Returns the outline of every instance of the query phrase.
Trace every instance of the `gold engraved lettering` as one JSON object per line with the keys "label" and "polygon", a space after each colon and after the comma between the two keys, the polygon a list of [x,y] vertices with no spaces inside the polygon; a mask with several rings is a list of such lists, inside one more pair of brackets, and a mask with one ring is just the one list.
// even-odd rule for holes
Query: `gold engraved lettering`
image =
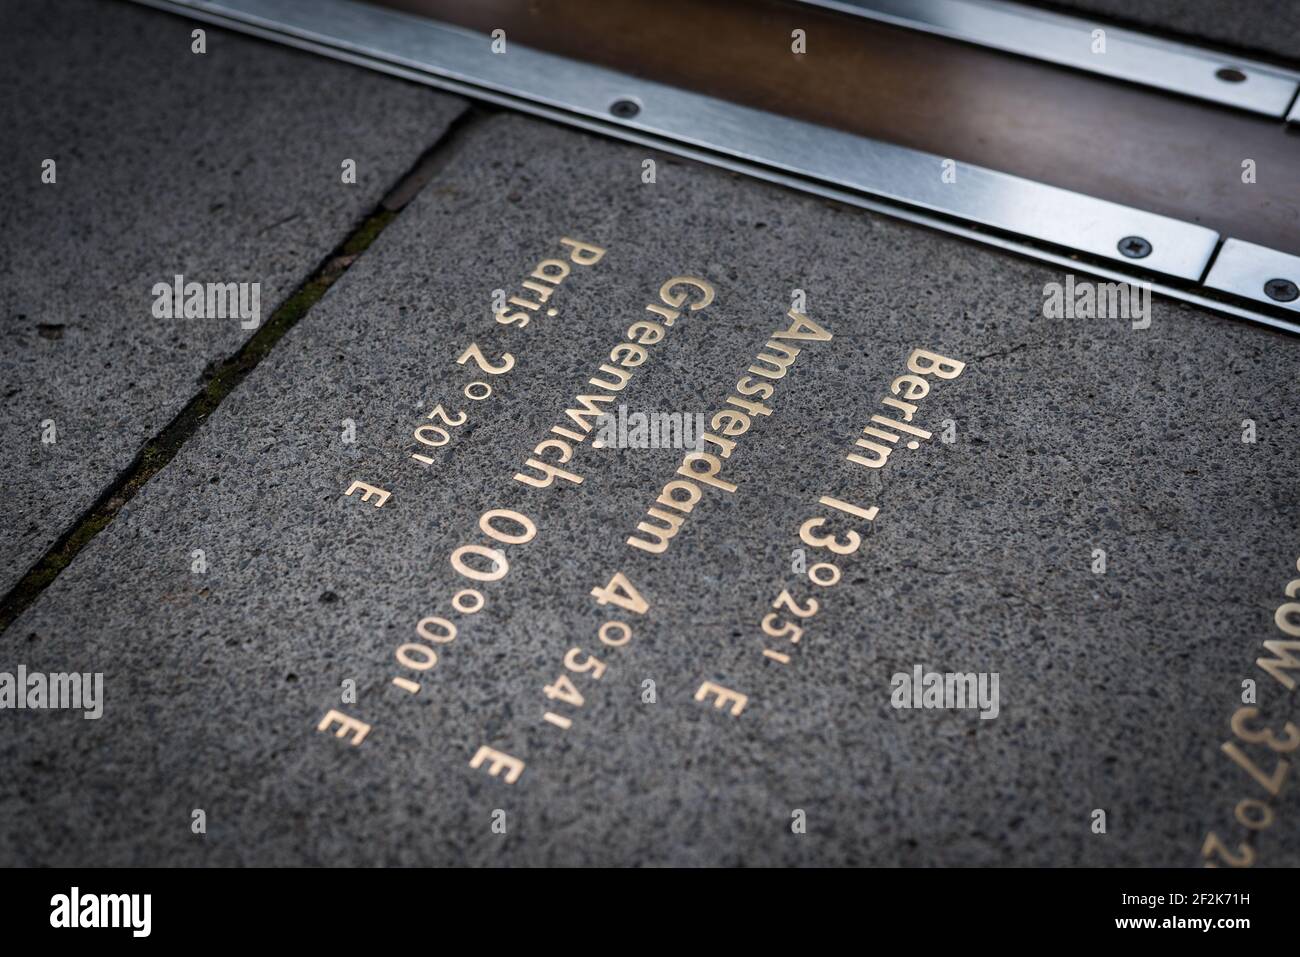
{"label": "gold engraved lettering", "polygon": [[475,589],[465,589],[456,593],[452,600],[453,607],[459,612],[466,615],[475,614],[483,608],[485,601],[483,594]]}
{"label": "gold engraved lettering", "polygon": [[426,646],[416,643],[407,643],[398,647],[395,654],[397,661],[405,667],[415,671],[422,671],[431,669],[436,665],[437,659],[436,653]]}
{"label": "gold engraved lettering", "polygon": [[[702,496],[699,485],[705,485],[729,493],[736,492],[738,485],[719,477],[723,461],[713,454],[697,450],[686,454],[675,474],[687,481],[673,480],[664,486],[655,503],[683,513],[680,517],[654,507],[648,509],[646,515],[665,524],[661,527],[646,521],[639,522],[635,528],[651,538],[628,536],[626,545],[655,554],[662,554]],[[752,376],[741,376],[735,389],[745,395],[761,395],[765,400],[773,397],[775,388],[772,382],[758,382],[753,376],[774,380],[783,379],[801,352],[798,347],[787,346],[776,340],[786,339],[827,341],[832,335],[804,316],[792,310],[787,315],[792,321],[789,327],[771,334],[763,347],[747,370]],[[725,398],[725,404],[733,408],[718,410],[711,418],[711,426],[729,436],[743,435],[752,426],[752,416],[771,416],[772,407],[733,395]],[[707,433],[701,438],[719,448],[722,458],[729,458],[736,445],[734,440]],[[696,280],[669,280],[660,295],[669,305],[680,306],[686,298],[670,288],[673,282],[692,283]],[[708,287],[704,301],[691,304],[691,308],[699,308],[713,300],[713,289]]]}
{"label": "gold engraved lettering", "polygon": [[621,392],[630,380],[633,373],[626,369],[604,364],[600,365],[600,371],[615,377],[616,381],[609,382],[594,377],[588,380],[591,385],[613,392]]}
{"label": "gold engraved lettering", "polygon": [[537,282],[529,280],[521,284],[524,288],[536,293],[540,302],[544,304],[549,301],[554,292],[554,287]]}
{"label": "gold engraved lettering", "polygon": [[[417,624],[416,629],[420,636],[436,644],[446,644],[454,641],[457,635],[457,628],[453,623],[442,617],[432,616],[421,619]],[[442,630],[441,634],[432,633],[429,626],[436,626]]]}
{"label": "gold engraved lettering", "polygon": [[[537,534],[536,524],[520,512],[508,509],[493,509],[483,513],[479,521],[479,527],[488,536],[499,542],[507,544],[523,544],[531,541]],[[513,535],[502,531],[493,524],[496,519],[516,523],[523,531]]]}
{"label": "gold engraved lettering", "polygon": [[1266,775],[1235,743],[1227,742],[1222,745],[1221,749],[1253,778],[1271,795],[1276,797],[1285,778],[1290,766],[1284,759],[1280,759],[1272,774]]}
{"label": "gold engraved lettering", "polygon": [[539,262],[531,274],[531,278],[544,281],[553,285],[558,284],[570,274],[572,268],[562,260],[556,259],[546,259]]}
{"label": "gold engraved lettering", "polygon": [[1217,854],[1221,859],[1231,867],[1239,868],[1252,866],[1255,860],[1256,854],[1253,847],[1243,842],[1238,846],[1238,852],[1235,856],[1223,843],[1214,832],[1210,832],[1207,837],[1202,847],[1202,855],[1207,861],[1206,867],[1218,867],[1217,863],[1211,861],[1212,856]]}
{"label": "gold engraved lettering", "polygon": [[678,290],[679,285],[695,289],[701,294],[701,298],[690,302],[688,308],[693,311],[703,309],[713,302],[715,297],[715,288],[703,278],[687,276],[679,276],[668,280],[660,287],[659,294],[661,301],[676,308],[686,305],[690,297],[689,292]]}
{"label": "gold engraved lettering", "polygon": [[929,392],[929,384],[924,378],[908,375],[902,375],[893,380],[890,387],[892,392],[896,395],[901,395],[907,400],[924,398]]}
{"label": "gold engraved lettering", "polygon": [[632,343],[621,343],[613,348],[610,353],[610,359],[627,368],[636,368],[645,362],[648,356],[648,351],[642,346]]}
{"label": "gold engraved lettering", "polygon": [[1239,802],[1234,810],[1235,817],[1241,825],[1251,830],[1264,830],[1272,825],[1275,815],[1273,809],[1267,804],[1259,799],[1247,798]]}
{"label": "gold engraved lettering", "polygon": [[838,567],[831,563],[818,563],[808,568],[807,575],[811,582],[821,587],[830,587],[839,581],[842,573]]}
{"label": "gold engraved lettering", "polygon": [[[593,656],[583,653],[580,648],[574,647],[567,652],[564,658],[565,667],[576,673],[584,674],[589,673],[593,679],[600,679],[606,671],[606,664]],[[580,655],[582,660],[578,661]]]}
{"label": "gold engraved lettering", "polygon": [[1249,728],[1247,723],[1259,715],[1258,707],[1247,706],[1238,709],[1234,714],[1230,723],[1233,731],[1239,739],[1247,743],[1263,743],[1274,752],[1287,753],[1294,751],[1300,746],[1300,730],[1293,722],[1287,721],[1282,729],[1286,735],[1286,740],[1279,740],[1275,732],[1267,728],[1257,731]]}
{"label": "gold engraved lettering", "polygon": [[[449,433],[444,429],[438,426],[430,425],[423,425],[416,428],[413,434],[415,439],[425,445],[433,447],[439,447],[448,444],[451,438]],[[426,437],[426,432],[441,437],[441,441],[435,441]]]}
{"label": "gold engraved lettering", "polygon": [[560,452],[558,459],[560,463],[566,463],[572,458],[573,452],[573,447],[566,442],[556,439],[545,440],[537,445],[534,449],[534,454],[541,455],[546,451],[552,449],[556,449]]}
{"label": "gold engraved lettering", "polygon": [[[561,426],[552,426],[550,430],[551,433],[565,437],[575,442],[580,443],[586,439],[586,435],[577,433]],[[562,460],[567,462],[567,459]]]}
{"label": "gold engraved lettering", "polygon": [[373,495],[379,499],[373,505],[377,508],[381,508],[391,496],[391,492],[358,480],[353,482],[344,493],[345,496],[352,496],[357,490],[365,490],[360,500],[367,503]]}
{"label": "gold engraved lettering", "polygon": [[531,318],[526,312],[521,312],[517,311],[512,313],[502,310],[495,313],[495,318],[498,323],[505,325],[516,325],[524,329],[529,323]]}
{"label": "gold engraved lettering", "polygon": [[[755,396],[762,400],[770,399],[775,393],[776,386],[769,381],[758,381],[752,376],[744,376],[736,383],[736,390],[745,396]],[[758,408],[766,408],[764,405]]]}
{"label": "gold engraved lettering", "polygon": [[571,679],[564,675],[560,675],[552,684],[544,687],[543,691],[550,700],[559,700],[574,707],[582,707],[585,701],[584,696],[579,692]]}
{"label": "gold engraved lettering", "polygon": [[[1300,603],[1290,602],[1282,605],[1276,610],[1274,620],[1278,628],[1285,633],[1293,637],[1300,637]],[[1293,616],[1296,620],[1292,621]]]}
{"label": "gold engraved lettering", "polygon": [[560,244],[570,248],[569,260],[577,265],[586,266],[594,265],[599,262],[606,252],[604,248],[565,237],[560,240]]}
{"label": "gold engraved lettering", "polygon": [[823,496],[819,499],[819,503],[835,509],[868,521],[874,520],[879,511],[878,507],[871,507],[865,510],[860,507],[829,496]]}
{"label": "gold engraved lettering", "polygon": [[[711,454],[702,452],[690,452],[684,456],[682,465],[676,470],[678,474],[729,493],[734,493],[737,489],[736,485],[728,481],[716,478],[721,468],[721,460]],[[697,463],[703,463],[703,470],[692,467]]]}
{"label": "gold engraved lettering", "polygon": [[582,484],[583,478],[573,473],[533,458],[529,458],[523,467],[535,470],[543,475],[541,479],[522,473],[517,473],[512,477],[517,481],[538,488],[548,488],[558,478],[568,481],[574,484]]}
{"label": "gold engraved lettering", "polygon": [[[702,498],[703,494],[699,487],[692,482],[681,480],[674,480],[665,485],[661,494],[656,501],[660,504],[673,508],[688,514]],[[675,497],[674,492],[685,492],[686,498],[682,501]]]}
{"label": "gold engraved lettering", "polygon": [[1297,681],[1289,674],[1282,669],[1300,668],[1300,661],[1289,652],[1300,649],[1300,641],[1264,640],[1263,648],[1277,657],[1256,659],[1256,665],[1265,671],[1290,691],[1295,691]]}
{"label": "gold engraved lettering", "polygon": [[711,433],[701,433],[700,438],[702,442],[716,446],[719,450],[723,458],[729,458],[737,443],[733,440],[721,438]]}
{"label": "gold engraved lettering", "polygon": [[800,608],[787,589],[774,600],[771,607],[779,609],[784,608],[800,618],[807,618],[816,614],[819,609],[819,603],[816,598],[809,597],[806,607]]}
{"label": "gold engraved lettering", "polygon": [[645,614],[649,607],[649,603],[622,572],[617,572],[611,579],[608,585],[591,589],[591,594],[601,606],[612,603],[636,614]]}
{"label": "gold engraved lettering", "polygon": [[752,420],[749,416],[741,412],[729,409],[724,409],[715,413],[710,421],[710,426],[721,431],[728,436],[736,436],[741,435],[748,431]]}
{"label": "gold engraved lettering", "polygon": [[680,316],[681,314],[680,310],[671,309],[665,306],[657,304],[648,304],[645,309],[661,317],[665,326],[671,327]]}
{"label": "gold engraved lettering", "polygon": [[641,320],[629,326],[626,334],[628,339],[640,345],[654,345],[661,341],[666,333],[664,326],[651,320]]}
{"label": "gold engraved lettering", "polygon": [[[575,437],[579,442],[592,432],[601,418],[609,414],[606,408],[631,382],[634,370],[646,361],[647,353],[643,346],[657,342],[664,337],[664,326],[656,322],[632,323],[627,335],[636,342],[618,344],[608,353],[617,366],[604,362],[586,384],[605,390],[606,394],[579,395],[574,397],[574,408],[564,409],[564,414],[579,428],[580,434],[552,427],[552,433]],[[559,477],[578,485],[582,480],[577,473],[538,464],[540,459],[527,461],[524,468],[534,468],[543,473],[540,478],[521,472],[515,474],[515,480],[536,488],[549,488]],[[555,448],[560,450],[560,463],[566,463],[574,456],[574,449],[553,441],[538,445],[533,454],[540,456],[545,449]],[[647,309],[664,318],[670,326],[682,313],[651,304]],[[705,297],[691,303],[691,309],[700,309],[713,300],[712,287],[706,284]],[[666,282],[663,289],[676,288],[673,284],[693,283],[698,289],[703,280],[679,279]],[[593,446],[602,446],[605,440],[603,436],[592,442]],[[686,301],[686,295],[682,294],[682,302]]]}
{"label": "gold engraved lettering", "polygon": [[[791,622],[786,622],[777,613],[770,613],[762,619],[761,628],[763,632],[771,637],[777,638],[786,637],[791,643],[798,644],[803,634],[803,628]],[[776,622],[781,622],[781,627],[777,628]]]}
{"label": "gold engraved lettering", "polygon": [[[599,640],[604,644],[611,647],[621,647],[629,642],[632,636],[631,628],[624,622],[613,620],[601,624],[598,634]],[[617,631],[617,637],[613,636]]]}
{"label": "gold engraved lettering", "polygon": [[352,746],[359,746],[364,740],[373,726],[331,708],[325,715],[318,725],[318,731],[323,732],[327,731],[332,723],[337,722],[339,726],[335,732],[335,737],[344,739],[350,732],[353,736],[351,742]]}
{"label": "gold engraved lettering", "polygon": [[910,422],[917,409],[916,405],[896,399],[892,397],[886,397],[881,400],[881,404],[885,405],[903,412],[903,420]]}
{"label": "gold engraved lettering", "polygon": [[923,349],[918,348],[913,350],[907,361],[907,367],[910,371],[922,376],[933,375],[946,380],[954,379],[965,369],[965,363],[945,357]]}
{"label": "gold engraved lettering", "polygon": [[[509,353],[502,353],[500,363],[495,365],[483,354],[477,343],[473,343],[457,358],[456,363],[464,365],[468,360],[473,359],[476,365],[484,372],[491,375],[500,375],[510,371],[515,363],[514,357]],[[533,308],[538,308],[534,303]]]}
{"label": "gold engraved lettering", "polygon": [[861,543],[861,537],[855,532],[851,530],[845,533],[845,541],[839,542],[834,535],[814,535],[813,530],[826,524],[826,518],[810,518],[801,525],[799,533],[800,539],[806,544],[814,548],[825,548],[835,554],[842,555],[850,554],[856,551]]}
{"label": "gold engraved lettering", "polygon": [[490,760],[487,772],[493,776],[501,776],[504,769],[504,780],[508,785],[516,782],[525,768],[525,763],[521,760],[487,746],[481,746],[470,761],[471,769],[477,769]]}
{"label": "gold engraved lettering", "polygon": [[793,320],[791,326],[783,331],[778,331],[773,334],[774,339],[824,342],[832,340],[832,335],[829,331],[824,329],[804,314],[792,309],[786,315]]}
{"label": "gold engraved lettering", "polygon": [[773,413],[771,407],[765,405],[760,402],[754,402],[740,399],[735,396],[730,396],[724,401],[728,404],[744,410],[752,415],[770,416]]}
{"label": "gold engraved lettering", "polygon": [[734,716],[739,716],[748,702],[748,696],[729,689],[710,681],[704,681],[694,695],[694,700],[701,703],[711,694],[716,695],[714,707],[720,710],[730,704],[730,713]]}
{"label": "gold engraved lettering", "polygon": [[869,468],[878,469],[885,465],[892,449],[863,439],[857,439],[854,444],[874,453],[870,459],[862,455],[852,453],[846,456],[847,460]]}
{"label": "gold engraved lettering", "polygon": [[596,403],[611,403],[616,396],[610,395],[579,395],[574,398],[581,409],[567,409],[566,413],[584,432],[589,433],[592,429],[594,423],[585,421],[588,416],[594,419],[604,414],[604,410],[597,408]]}
{"label": "gold engraved lettering", "polygon": [[[474,581],[487,582],[498,581],[508,573],[509,565],[504,553],[500,550],[481,545],[467,544],[459,547],[452,552],[450,559],[453,568],[461,575]],[[465,559],[466,554],[488,559],[491,567],[487,570],[479,570],[468,565]]]}
{"label": "gold engraved lettering", "polygon": [[651,507],[647,512],[648,516],[666,523],[660,528],[645,521],[639,522],[636,528],[648,536],[652,536],[653,540],[630,536],[626,541],[629,545],[658,555],[666,550],[670,541],[677,533],[684,521],[684,516],[672,514],[661,509]]}
{"label": "gold engraved lettering", "polygon": [[[781,353],[781,355],[770,355],[766,353],[758,353],[755,364],[748,367],[747,372],[770,379],[782,379],[802,350],[798,348],[783,345],[771,339],[765,346],[766,349]],[[770,370],[763,367],[759,364],[770,366]]]}

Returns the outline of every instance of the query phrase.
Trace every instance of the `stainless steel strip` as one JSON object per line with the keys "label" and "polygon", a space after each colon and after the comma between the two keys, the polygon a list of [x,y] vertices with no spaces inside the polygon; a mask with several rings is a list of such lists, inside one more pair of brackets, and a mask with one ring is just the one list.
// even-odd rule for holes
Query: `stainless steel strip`
{"label": "stainless steel strip", "polygon": [[1204,283],[1208,288],[1261,302],[1270,306],[1300,313],[1300,258],[1245,241],[1229,238],[1223,244]]}
{"label": "stainless steel strip", "polygon": [[274,30],[621,126],[877,196],[1118,262],[1137,254],[1143,269],[1187,280],[1200,280],[1218,242],[1218,233],[1203,227],[946,158],[794,120],[514,45],[507,55],[494,54],[487,37],[409,15],[345,0],[175,0],[175,5]]}
{"label": "stainless steel strip", "polygon": [[[800,0],[810,4],[1111,77],[1270,116],[1283,117],[1300,87],[1300,75],[1280,68],[1156,38],[1085,19],[1042,11],[997,0]],[[1095,30],[1104,30],[1104,52],[1096,52]]]}
{"label": "stainless steel strip", "polygon": [[[823,197],[1068,270],[1121,282],[1145,282],[1147,277],[1138,272],[1092,262],[1004,236],[988,233],[926,212],[892,204],[863,195],[648,135],[601,119],[589,119],[527,99],[510,96],[378,58],[285,33],[271,24],[259,25],[193,7],[189,0],[134,0],[139,3],[188,16],[394,76],[446,90],[584,130],[638,144]],[[1300,335],[1300,321],[1293,321],[1238,303],[1221,299],[1186,286],[1155,281],[1149,283],[1153,293],[1291,335]]]}

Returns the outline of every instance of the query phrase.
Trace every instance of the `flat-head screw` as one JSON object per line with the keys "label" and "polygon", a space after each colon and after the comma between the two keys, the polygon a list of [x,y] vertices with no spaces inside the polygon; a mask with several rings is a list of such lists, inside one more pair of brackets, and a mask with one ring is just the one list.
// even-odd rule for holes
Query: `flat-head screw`
{"label": "flat-head screw", "polygon": [[1279,302],[1290,302],[1296,300],[1300,293],[1300,289],[1294,281],[1281,278],[1274,278],[1267,281],[1264,286],[1264,292],[1270,298]]}
{"label": "flat-head screw", "polygon": [[1152,244],[1144,238],[1139,236],[1126,236],[1118,242],[1118,249],[1126,258],[1139,259],[1147,257],[1152,252]]}

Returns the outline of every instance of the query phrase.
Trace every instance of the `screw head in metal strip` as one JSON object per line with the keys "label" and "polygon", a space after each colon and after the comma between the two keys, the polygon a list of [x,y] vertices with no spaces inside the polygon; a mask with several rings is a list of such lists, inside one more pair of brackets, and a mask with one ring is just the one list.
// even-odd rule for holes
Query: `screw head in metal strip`
{"label": "screw head in metal strip", "polygon": [[1139,236],[1127,236],[1120,240],[1117,247],[1123,256],[1132,259],[1139,259],[1147,257],[1152,251],[1152,244],[1144,238]]}
{"label": "screw head in metal strip", "polygon": [[610,108],[611,115],[621,119],[629,119],[634,117],[640,113],[640,105],[633,99],[623,98],[615,101]]}
{"label": "screw head in metal strip", "polygon": [[1291,302],[1300,297],[1300,289],[1295,282],[1282,278],[1274,278],[1268,280],[1264,285],[1264,292],[1271,299],[1281,302]]}

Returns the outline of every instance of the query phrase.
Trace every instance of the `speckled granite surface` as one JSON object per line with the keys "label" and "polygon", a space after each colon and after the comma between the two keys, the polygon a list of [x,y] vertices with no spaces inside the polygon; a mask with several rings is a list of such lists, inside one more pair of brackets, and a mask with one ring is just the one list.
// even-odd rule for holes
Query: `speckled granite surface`
{"label": "speckled granite surface", "polygon": [[[1148,330],[1121,319],[1045,320],[1044,289],[1060,272],[719,171],[504,114],[468,126],[438,176],[159,474],[5,635],[4,667],[105,672],[105,716],[94,722],[66,712],[5,712],[0,755],[0,862],[31,864],[1013,864],[1196,865],[1207,829],[1236,845],[1233,805],[1261,789],[1217,750],[1248,677],[1275,727],[1291,703],[1254,664],[1300,554],[1297,341],[1157,299]],[[723,469],[736,493],[708,491],[663,556],[624,545],[679,464],[681,450],[578,449],[583,484],[532,490],[510,478],[671,276],[703,276],[717,289],[714,303],[676,323],[619,397],[633,409],[712,412],[786,315],[796,288],[833,340],[807,344]],[[936,436],[875,474],[844,459],[916,346],[966,362],[960,377],[934,385],[913,420]],[[799,527],[825,493],[881,509],[836,586],[816,590],[790,566]],[[485,542],[476,520],[488,508],[520,509],[539,527],[533,542],[503,547],[511,565],[474,616],[453,611],[450,598],[467,583],[447,560],[458,545]],[[932,670],[1000,674],[1000,715],[892,709],[890,676],[918,664]],[[564,235],[605,247],[600,263],[574,269],[551,300],[558,313],[516,329],[492,321],[493,290],[513,292]],[[601,648],[594,631],[609,616],[588,593],[621,569],[653,602],[625,648]],[[760,623],[782,588],[823,603],[786,666],[763,660]],[[1260,864],[1300,864],[1300,791],[1288,783],[1274,805],[1279,824],[1256,840]],[[399,670],[393,654],[430,615],[453,617],[460,631],[425,674]],[[571,675],[585,702],[577,709],[543,695],[574,645],[605,660],[603,676]],[[445,449],[423,450],[410,436],[437,402],[470,417]],[[468,766],[484,743],[528,760],[514,785]],[[752,694],[736,719],[693,698],[705,678]],[[333,707],[374,725],[359,748],[315,729]],[[455,362],[471,342],[516,364],[501,378]],[[393,493],[381,509],[340,493],[356,479]],[[472,403],[460,391],[472,379],[492,381],[492,398]],[[540,720],[548,708],[575,718],[566,732]],[[394,674],[421,679],[415,695],[391,685]],[[641,182],[646,157],[658,160],[657,183]],[[1093,809],[1107,811],[1107,833],[1092,833]],[[193,810],[205,810],[207,834],[192,833]],[[1257,442],[1242,443],[1243,419],[1256,422]]]}
{"label": "speckled granite surface", "polygon": [[[6,76],[0,158],[6,181],[0,248],[0,435],[8,460],[0,509],[0,595],[8,591],[131,463],[142,447],[202,389],[207,368],[234,353],[254,331],[236,318],[155,319],[153,286],[158,282],[258,283],[263,321],[377,205],[386,192],[440,137],[465,104],[432,90],[206,26],[206,53],[192,53],[194,23],[129,3],[80,0],[17,0],[6,5],[0,50]],[[342,183],[343,160],[356,161],[356,183]],[[54,183],[43,179],[46,159],[54,160]]]}

